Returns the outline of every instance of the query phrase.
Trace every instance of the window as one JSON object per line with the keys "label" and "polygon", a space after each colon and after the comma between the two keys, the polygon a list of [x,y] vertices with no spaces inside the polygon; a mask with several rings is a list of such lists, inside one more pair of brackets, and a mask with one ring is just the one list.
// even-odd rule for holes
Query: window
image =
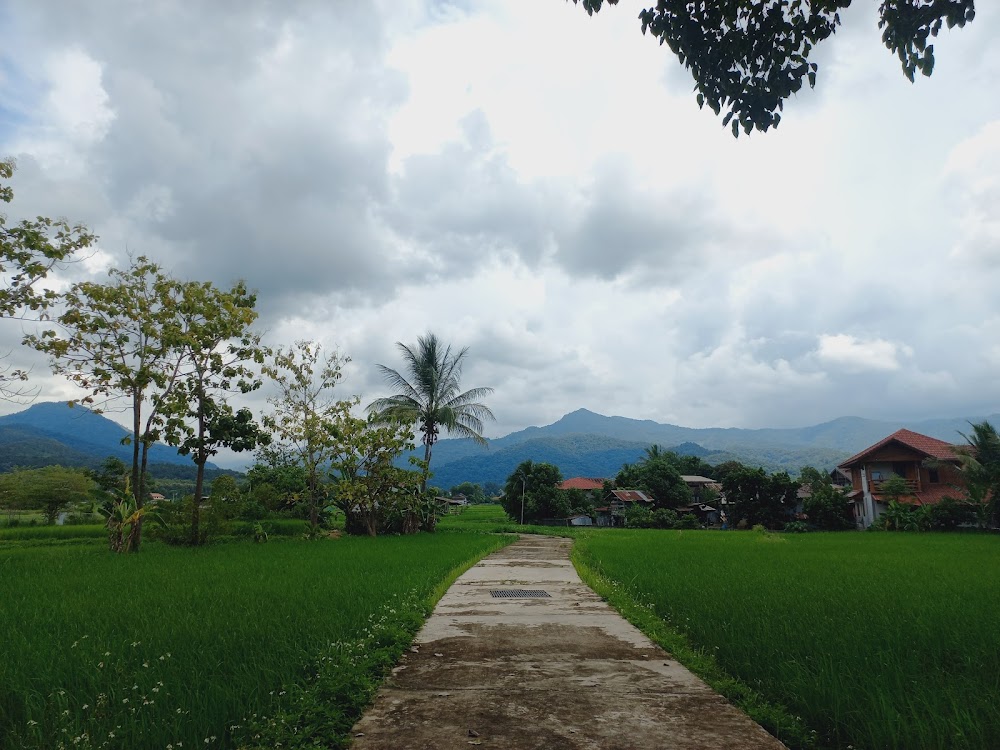
{"label": "window", "polygon": [[906,478],[907,474],[907,470],[908,464],[904,462],[893,462],[892,467],[893,473],[902,478]]}
{"label": "window", "polygon": [[939,473],[937,468],[928,468],[928,475],[930,483],[939,483]]}

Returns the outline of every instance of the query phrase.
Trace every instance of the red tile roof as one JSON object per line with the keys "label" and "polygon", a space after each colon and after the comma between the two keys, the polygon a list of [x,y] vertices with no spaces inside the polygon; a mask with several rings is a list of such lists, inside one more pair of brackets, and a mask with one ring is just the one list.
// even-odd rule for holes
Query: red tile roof
{"label": "red tile roof", "polygon": [[[948,496],[961,501],[963,493],[961,490],[949,485],[942,484],[929,487],[920,492],[899,497],[899,502],[903,504],[922,505],[935,505]],[[883,495],[873,493],[873,497],[878,501],[884,503],[888,502],[888,499]]]}
{"label": "red tile roof", "polygon": [[602,489],[604,480],[599,478],[575,477],[566,480],[559,484],[558,488],[564,490],[574,489],[585,490]]}
{"label": "red tile roof", "polygon": [[900,429],[875,444],[856,454],[840,464],[839,468],[846,468],[858,463],[867,456],[892,442],[897,442],[930,458],[947,461],[956,461],[955,450],[956,446],[941,440],[905,429]]}

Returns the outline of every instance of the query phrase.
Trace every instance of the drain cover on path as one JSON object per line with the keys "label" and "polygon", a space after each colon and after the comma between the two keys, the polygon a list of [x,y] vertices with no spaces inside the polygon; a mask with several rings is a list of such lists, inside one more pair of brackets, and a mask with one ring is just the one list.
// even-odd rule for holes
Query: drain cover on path
{"label": "drain cover on path", "polygon": [[550,594],[543,590],[507,589],[494,589],[490,591],[491,597],[496,598],[514,599],[517,598],[550,598]]}

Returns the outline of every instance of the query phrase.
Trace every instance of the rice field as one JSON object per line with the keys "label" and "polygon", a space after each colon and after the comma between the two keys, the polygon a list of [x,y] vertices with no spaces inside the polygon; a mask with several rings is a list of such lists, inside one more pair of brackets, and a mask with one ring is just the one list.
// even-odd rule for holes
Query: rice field
{"label": "rice field", "polygon": [[[510,540],[502,537],[456,533],[403,537],[220,544],[192,550],[148,543],[139,555],[112,556],[100,543],[52,546],[0,542],[0,748],[153,748],[270,746],[285,722],[324,723],[346,732],[379,674],[350,672],[387,668],[409,640],[438,588],[455,571]],[[303,683],[318,683],[334,698],[314,701],[308,716],[294,702],[311,700]],[[353,705],[329,707],[341,699]],[[337,739],[325,736],[326,747]]]}
{"label": "rice field", "polygon": [[871,534],[856,533],[785,535],[748,532],[601,530],[579,536],[574,553],[578,565],[608,579],[613,586],[713,658],[724,671],[800,717],[816,732],[816,746],[860,750],[941,748],[987,750],[1000,746],[1000,537],[974,534]]}

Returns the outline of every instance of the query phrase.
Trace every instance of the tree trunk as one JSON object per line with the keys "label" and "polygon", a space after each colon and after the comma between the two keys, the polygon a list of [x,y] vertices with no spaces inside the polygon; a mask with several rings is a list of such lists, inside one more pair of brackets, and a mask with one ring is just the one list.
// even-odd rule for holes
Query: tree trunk
{"label": "tree trunk", "polygon": [[138,507],[140,500],[140,442],[139,438],[141,429],[141,403],[139,399],[139,394],[133,393],[133,411],[132,460],[131,483],[132,493]]}
{"label": "tree trunk", "polygon": [[425,434],[425,449],[424,466],[422,470],[422,477],[420,490],[422,495],[426,491],[429,474],[429,466],[432,452],[433,438]]}
{"label": "tree trunk", "polygon": [[199,545],[200,505],[203,492],[204,476],[204,470],[207,459],[207,453],[200,447],[204,445],[205,423],[202,405],[203,399],[199,406],[198,429],[198,447],[195,452],[196,469],[196,481],[192,508],[191,531],[191,544],[195,546]]}

